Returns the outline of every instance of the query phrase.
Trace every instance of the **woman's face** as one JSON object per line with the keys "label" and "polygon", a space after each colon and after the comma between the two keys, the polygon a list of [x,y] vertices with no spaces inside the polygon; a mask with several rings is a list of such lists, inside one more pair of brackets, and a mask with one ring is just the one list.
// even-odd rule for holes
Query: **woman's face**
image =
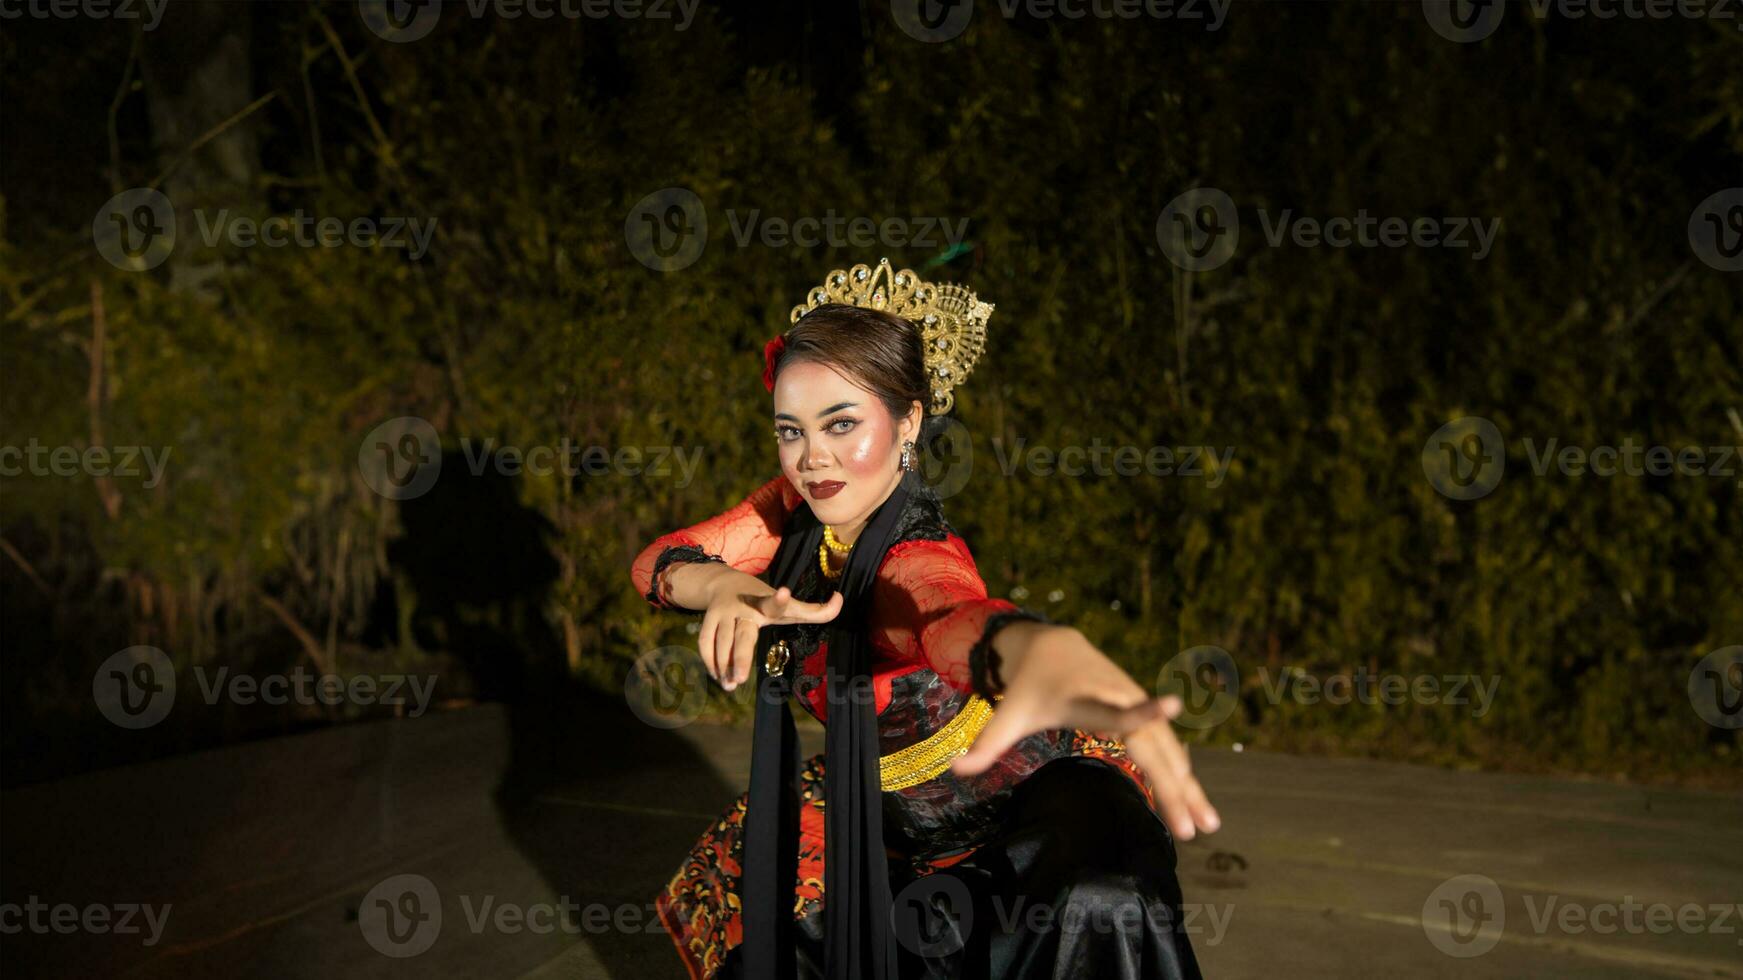
{"label": "woman's face", "polygon": [[852,526],[865,519],[894,489],[901,476],[900,451],[903,441],[913,439],[918,427],[918,409],[900,421],[893,418],[876,395],[825,364],[800,361],[783,367],[774,388],[774,421],[783,472],[823,523],[833,526]]}

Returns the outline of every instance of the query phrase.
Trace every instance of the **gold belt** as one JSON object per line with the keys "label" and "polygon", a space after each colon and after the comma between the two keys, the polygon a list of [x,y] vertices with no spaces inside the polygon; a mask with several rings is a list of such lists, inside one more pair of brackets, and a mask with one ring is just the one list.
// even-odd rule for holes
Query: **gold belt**
{"label": "gold belt", "polygon": [[947,771],[953,759],[965,753],[993,715],[992,704],[978,695],[972,695],[957,715],[936,732],[919,742],[879,758],[881,789],[887,792],[908,788],[927,781]]}
{"label": "gold belt", "polygon": [[[886,792],[912,787],[943,774],[955,757],[963,755],[992,717],[992,703],[975,693],[948,723],[928,737],[912,745],[880,757],[879,762],[881,789]],[[785,641],[778,641],[765,653],[765,667],[770,675],[781,674],[790,659],[790,652]]]}

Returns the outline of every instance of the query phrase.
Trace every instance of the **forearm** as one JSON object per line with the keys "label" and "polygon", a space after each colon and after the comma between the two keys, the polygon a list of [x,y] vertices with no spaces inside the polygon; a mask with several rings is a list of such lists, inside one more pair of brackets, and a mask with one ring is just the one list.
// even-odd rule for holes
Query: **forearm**
{"label": "forearm", "polygon": [[730,589],[740,594],[767,595],[776,591],[757,577],[718,562],[684,562],[667,567],[660,575],[666,597],[673,605],[696,610],[706,609],[714,597],[723,589]]}

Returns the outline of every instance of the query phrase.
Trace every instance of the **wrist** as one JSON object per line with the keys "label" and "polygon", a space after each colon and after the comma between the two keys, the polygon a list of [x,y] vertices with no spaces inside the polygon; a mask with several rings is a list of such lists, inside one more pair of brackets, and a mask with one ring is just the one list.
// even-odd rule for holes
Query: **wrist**
{"label": "wrist", "polygon": [[[982,628],[982,636],[969,651],[969,684],[974,692],[989,700],[1002,700],[1006,686],[1015,675],[1014,660],[1026,659],[1036,639],[1046,634],[1042,628],[1051,625],[1051,620],[1038,611],[1018,607],[996,612],[986,618]],[[1007,653],[1014,658],[1010,663],[1006,661]]]}
{"label": "wrist", "polygon": [[1008,685],[1018,676],[1025,661],[1038,645],[1045,646],[1048,640],[1077,632],[1074,627],[1038,621],[1018,620],[1000,629],[993,639],[993,645],[998,654],[1003,682]]}
{"label": "wrist", "polygon": [[762,596],[771,595],[777,590],[755,576],[728,566],[709,569],[713,574],[703,582],[702,589],[707,602],[711,604],[728,596]]}

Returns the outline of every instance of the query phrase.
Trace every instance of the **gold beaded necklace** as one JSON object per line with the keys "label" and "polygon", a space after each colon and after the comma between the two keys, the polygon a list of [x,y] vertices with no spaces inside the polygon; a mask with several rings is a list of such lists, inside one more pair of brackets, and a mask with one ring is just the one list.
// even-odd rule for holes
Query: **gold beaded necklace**
{"label": "gold beaded necklace", "polygon": [[825,524],[822,544],[820,544],[818,554],[821,571],[825,578],[832,581],[840,578],[841,570],[831,570],[828,559],[829,554],[832,553],[845,559],[852,549],[853,544],[844,544],[835,537],[833,529]]}

